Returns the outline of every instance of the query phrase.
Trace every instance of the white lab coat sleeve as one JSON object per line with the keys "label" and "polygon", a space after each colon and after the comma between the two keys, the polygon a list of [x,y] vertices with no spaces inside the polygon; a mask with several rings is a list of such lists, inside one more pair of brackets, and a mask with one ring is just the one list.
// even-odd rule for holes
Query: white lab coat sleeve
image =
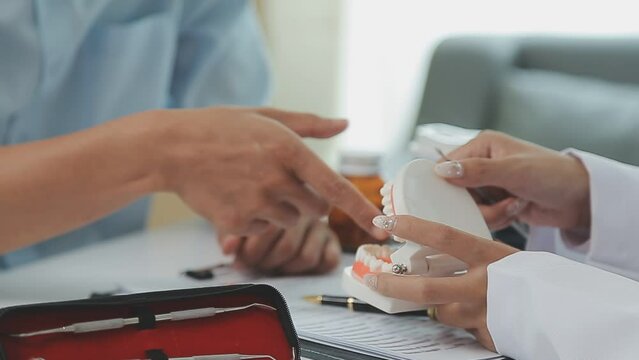
{"label": "white lab coat sleeve", "polygon": [[572,149],[563,151],[580,159],[588,171],[590,180],[591,210],[591,230],[590,239],[584,244],[577,247],[565,240],[557,229],[532,227],[528,242],[527,249],[549,251],[634,279],[639,280],[639,261],[636,261],[639,251],[639,167],[628,165],[596,155]]}
{"label": "white lab coat sleeve", "polygon": [[591,234],[586,259],[586,263],[635,279],[639,279],[639,230],[639,167],[628,165],[596,155],[575,150],[567,151],[580,159],[588,171],[590,179],[591,211]]}
{"label": "white lab coat sleeve", "polygon": [[639,282],[550,253],[525,251],[515,253],[488,266],[487,325],[498,351],[517,360],[540,359],[548,360],[565,359],[614,359],[619,360],[639,358]]}

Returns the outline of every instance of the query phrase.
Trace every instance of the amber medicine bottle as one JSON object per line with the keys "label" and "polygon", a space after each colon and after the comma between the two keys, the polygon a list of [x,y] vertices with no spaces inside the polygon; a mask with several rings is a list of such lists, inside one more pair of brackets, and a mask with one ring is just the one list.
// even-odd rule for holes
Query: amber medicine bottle
{"label": "amber medicine bottle", "polygon": [[[381,157],[379,154],[366,152],[351,152],[342,154],[340,166],[340,171],[342,175],[350,181],[362,192],[365,197],[381,210],[382,205],[381,200],[380,190],[384,183],[380,175],[380,167]],[[366,231],[361,229],[351,218],[340,210],[335,208],[331,212],[329,216],[329,224],[331,228],[338,236],[342,245],[343,250],[349,252],[354,252],[359,245],[367,243],[376,243],[380,242],[372,238]]]}

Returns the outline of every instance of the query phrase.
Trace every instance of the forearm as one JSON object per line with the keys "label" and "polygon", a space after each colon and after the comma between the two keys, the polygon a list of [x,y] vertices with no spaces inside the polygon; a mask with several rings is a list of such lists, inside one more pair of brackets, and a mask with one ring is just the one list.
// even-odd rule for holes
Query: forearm
{"label": "forearm", "polygon": [[89,223],[114,211],[142,196],[162,188],[158,170],[158,151],[153,151],[155,131],[148,120],[154,113],[143,113],[116,120],[84,131],[46,140],[0,148],[0,254],[43,240]]}

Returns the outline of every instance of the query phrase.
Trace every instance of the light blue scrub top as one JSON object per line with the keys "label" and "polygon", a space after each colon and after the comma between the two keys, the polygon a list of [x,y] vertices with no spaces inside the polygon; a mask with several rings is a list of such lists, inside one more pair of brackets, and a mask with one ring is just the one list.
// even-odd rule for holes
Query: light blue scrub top
{"label": "light blue scrub top", "polygon": [[[264,102],[268,94],[268,68],[260,29],[252,7],[246,1],[236,0],[33,0],[2,0],[0,7],[0,144],[14,144],[56,136],[90,127],[120,116],[153,108],[174,107],[194,107],[221,104],[256,105]],[[145,225],[149,199],[143,199],[110,216],[76,231],[0,257],[0,268],[7,268],[49,255],[140,229]]]}

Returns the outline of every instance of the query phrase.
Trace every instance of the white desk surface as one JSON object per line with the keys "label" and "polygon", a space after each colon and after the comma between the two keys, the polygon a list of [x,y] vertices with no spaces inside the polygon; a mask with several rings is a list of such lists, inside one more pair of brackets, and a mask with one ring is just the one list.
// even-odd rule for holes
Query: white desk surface
{"label": "white desk surface", "polygon": [[[226,274],[220,273],[214,280],[199,281],[188,278],[181,274],[183,270],[213,265],[228,258],[223,256],[218,246],[215,233],[203,222],[197,221],[155,231],[138,233],[82,248],[0,273],[0,307],[22,304],[87,298],[93,292],[111,291],[119,287],[134,292],[213,286],[239,282],[266,283],[275,287],[283,293],[289,305],[294,321],[304,328],[304,321],[308,321],[307,309],[312,308],[313,314],[332,314],[336,309],[316,308],[302,300],[303,295],[318,294],[344,295],[340,285],[342,268],[352,263],[353,255],[344,255],[341,266],[328,275],[268,278],[233,271]],[[425,354],[430,359],[463,359],[492,357],[492,353],[483,350],[475,343],[435,354]],[[440,325],[433,324],[429,327],[420,322],[424,327],[422,332],[443,331],[432,328]],[[344,312],[344,316],[370,316],[373,314]],[[421,331],[414,336],[420,337]]]}
{"label": "white desk surface", "polygon": [[[0,307],[19,304],[87,298],[93,292],[111,291],[119,287],[135,292],[223,285],[234,282],[268,283],[279,289],[290,303],[300,301],[302,295],[317,294],[343,294],[340,284],[340,266],[329,275],[270,278],[264,278],[237,273],[219,276],[212,280],[198,281],[180,275],[183,270],[213,265],[225,259],[217,243],[214,231],[204,221],[195,221],[163,229],[135,234],[110,240],[103,243],[82,248],[0,273]],[[352,256],[345,255],[342,265],[352,262]]]}

